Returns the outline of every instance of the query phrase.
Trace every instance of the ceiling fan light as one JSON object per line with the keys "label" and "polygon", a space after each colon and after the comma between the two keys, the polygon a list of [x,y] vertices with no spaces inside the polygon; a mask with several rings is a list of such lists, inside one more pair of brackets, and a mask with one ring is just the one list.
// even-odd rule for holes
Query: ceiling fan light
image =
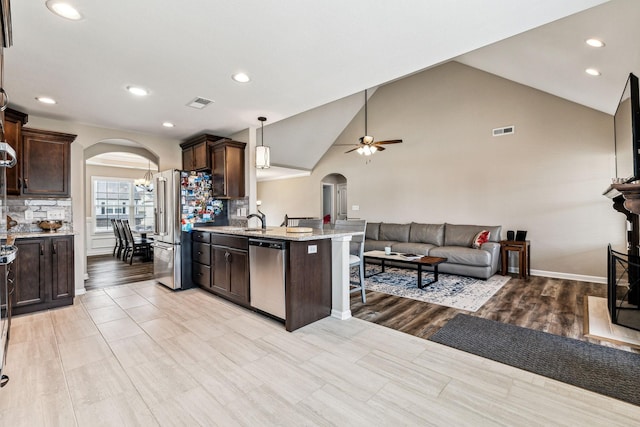
{"label": "ceiling fan light", "polygon": [[366,144],[371,144],[373,142],[374,138],[371,136],[365,135],[363,138],[363,142]]}
{"label": "ceiling fan light", "polygon": [[363,155],[364,153],[364,149],[363,147],[359,147],[356,151],[358,154]]}
{"label": "ceiling fan light", "polygon": [[377,147],[375,146],[370,146],[370,148],[371,154],[375,153],[377,151]]}

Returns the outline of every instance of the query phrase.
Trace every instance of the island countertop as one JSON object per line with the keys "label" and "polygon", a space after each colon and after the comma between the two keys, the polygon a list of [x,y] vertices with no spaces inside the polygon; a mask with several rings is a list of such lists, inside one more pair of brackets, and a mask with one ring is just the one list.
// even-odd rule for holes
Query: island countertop
{"label": "island countertop", "polygon": [[363,231],[335,230],[330,228],[322,229],[314,229],[310,232],[287,232],[287,227],[267,227],[266,229],[231,226],[212,226],[208,227],[204,226],[197,227],[197,226],[192,229],[197,231],[224,234],[258,238],[268,238],[281,240],[298,241],[304,241],[324,239],[332,239],[337,237],[341,237],[357,235],[364,235]]}

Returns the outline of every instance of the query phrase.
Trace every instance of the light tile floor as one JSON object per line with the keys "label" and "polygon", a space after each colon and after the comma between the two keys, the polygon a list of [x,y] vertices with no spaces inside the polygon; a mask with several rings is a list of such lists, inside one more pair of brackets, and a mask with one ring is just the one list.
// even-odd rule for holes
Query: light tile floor
{"label": "light tile floor", "polygon": [[149,281],[91,292],[77,298],[75,306],[14,318],[6,369],[12,380],[0,392],[0,426],[151,426],[158,425],[285,426],[514,425],[627,426],[640,424],[640,408],[364,321],[327,318],[292,333],[286,332],[281,324],[197,289],[175,292]]}

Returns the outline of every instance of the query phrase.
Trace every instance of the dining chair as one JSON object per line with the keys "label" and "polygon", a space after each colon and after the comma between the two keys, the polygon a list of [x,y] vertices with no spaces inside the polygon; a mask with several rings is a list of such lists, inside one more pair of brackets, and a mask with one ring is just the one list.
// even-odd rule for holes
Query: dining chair
{"label": "dining chair", "polygon": [[145,260],[149,260],[151,256],[151,242],[149,239],[135,238],[134,237],[127,219],[123,219],[121,222],[126,238],[127,244],[123,258],[123,261],[127,262],[127,257],[130,256],[129,260],[129,264],[132,265],[133,257],[136,255],[144,255]]}
{"label": "dining chair", "polygon": [[365,238],[364,233],[366,229],[366,220],[336,220],[334,226],[334,230],[354,231],[362,231],[363,235],[353,235],[350,243],[349,268],[358,267],[359,273],[359,282],[350,281],[351,288],[350,292],[352,293],[360,291],[361,293],[362,302],[366,304],[366,298],[364,274],[364,259],[363,255],[364,251],[364,244]]}
{"label": "dining chair", "polygon": [[115,243],[113,251],[112,256],[117,256],[119,259],[124,248],[124,245],[123,238],[116,223],[116,219],[111,219],[110,221],[112,226],[115,238]]}

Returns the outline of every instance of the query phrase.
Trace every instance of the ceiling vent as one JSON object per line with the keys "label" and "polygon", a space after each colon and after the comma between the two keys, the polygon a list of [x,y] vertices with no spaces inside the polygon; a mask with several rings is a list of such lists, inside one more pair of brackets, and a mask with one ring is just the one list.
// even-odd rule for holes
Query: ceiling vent
{"label": "ceiling vent", "polygon": [[509,126],[498,128],[493,129],[492,132],[493,136],[502,136],[512,134],[515,132],[515,126],[511,125],[513,126]]}
{"label": "ceiling vent", "polygon": [[187,104],[185,104],[189,107],[197,109],[202,109],[214,102],[214,101],[201,97],[196,97]]}

